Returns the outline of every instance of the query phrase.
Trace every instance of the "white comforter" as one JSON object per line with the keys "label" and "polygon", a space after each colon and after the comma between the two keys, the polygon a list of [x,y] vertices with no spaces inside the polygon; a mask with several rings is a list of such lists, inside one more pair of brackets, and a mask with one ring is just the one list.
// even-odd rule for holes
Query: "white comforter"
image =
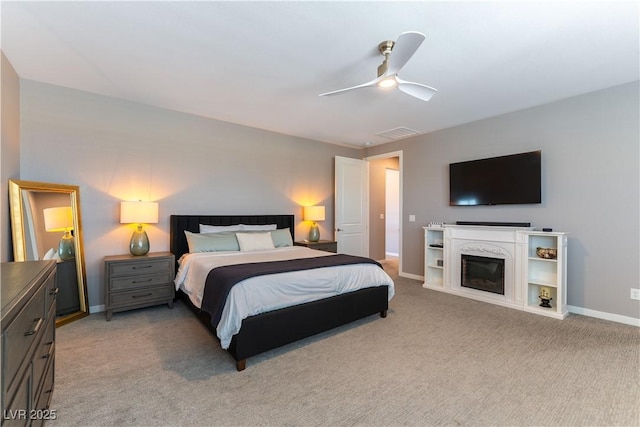
{"label": "white comforter", "polygon": [[[392,280],[383,270],[372,264],[356,264],[314,269],[312,274],[310,270],[267,275],[246,279],[235,285],[230,291],[219,323],[216,330],[223,349],[228,348],[232,338],[239,330],[243,319],[265,312],[321,299],[367,287],[381,286],[385,285],[389,286],[389,301],[394,295],[394,285]],[[248,252],[213,252],[186,254],[180,259],[180,265],[175,281],[176,288],[186,293],[195,306],[200,307],[204,291],[204,283],[211,268],[227,265],[314,257],[331,255],[331,253],[295,246]]]}

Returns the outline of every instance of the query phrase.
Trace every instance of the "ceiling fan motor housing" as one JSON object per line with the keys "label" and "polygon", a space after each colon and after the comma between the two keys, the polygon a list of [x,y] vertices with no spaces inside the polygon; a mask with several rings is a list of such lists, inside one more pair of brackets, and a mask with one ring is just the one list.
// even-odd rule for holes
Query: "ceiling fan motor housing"
{"label": "ceiling fan motor housing", "polygon": [[386,73],[388,66],[388,59],[392,49],[395,43],[396,42],[388,40],[381,42],[378,46],[378,50],[385,58],[383,62],[377,69],[377,77],[379,77]]}

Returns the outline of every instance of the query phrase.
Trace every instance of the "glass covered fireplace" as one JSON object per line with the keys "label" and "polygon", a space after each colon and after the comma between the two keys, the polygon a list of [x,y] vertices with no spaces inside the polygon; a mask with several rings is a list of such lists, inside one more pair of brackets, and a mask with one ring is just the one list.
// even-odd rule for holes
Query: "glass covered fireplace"
{"label": "glass covered fireplace", "polygon": [[461,286],[478,290],[504,295],[504,281],[505,259],[494,258],[462,254],[461,273]]}

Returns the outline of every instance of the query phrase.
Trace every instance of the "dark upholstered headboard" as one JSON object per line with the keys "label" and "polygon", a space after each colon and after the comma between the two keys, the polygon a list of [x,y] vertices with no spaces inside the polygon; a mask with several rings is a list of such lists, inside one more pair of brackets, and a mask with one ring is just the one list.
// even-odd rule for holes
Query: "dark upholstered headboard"
{"label": "dark upholstered headboard", "polygon": [[278,229],[289,228],[293,240],[295,241],[294,215],[170,215],[170,250],[175,256],[177,262],[183,254],[188,253],[188,246],[184,230],[199,233],[199,224],[223,226],[242,224],[257,225],[276,224]]}

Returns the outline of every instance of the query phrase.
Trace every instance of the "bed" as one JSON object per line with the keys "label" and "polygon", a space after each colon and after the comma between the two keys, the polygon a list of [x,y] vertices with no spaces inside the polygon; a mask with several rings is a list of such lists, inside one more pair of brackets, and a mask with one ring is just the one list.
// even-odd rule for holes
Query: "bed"
{"label": "bed", "polygon": [[[224,346],[236,361],[236,368],[239,372],[245,369],[247,358],[264,352],[369,316],[377,314],[384,318],[387,314],[388,303],[394,292],[392,280],[384,273],[388,280],[383,284],[377,283],[357,289],[311,301],[284,307],[249,316],[243,319],[238,332],[231,337],[228,345]],[[188,234],[193,238],[200,230],[201,224],[212,228],[232,226],[242,224],[253,226],[274,224],[280,235],[288,229],[291,236],[290,241],[295,241],[295,224],[293,215],[235,215],[231,216],[211,215],[171,215],[170,220],[170,250],[175,255],[177,263],[186,254],[182,261],[192,256],[189,252]],[[218,321],[211,322],[217,316],[202,309],[193,299],[193,293],[188,294],[178,286],[177,295],[197,316],[205,326],[217,336]],[[299,250],[314,251],[306,247],[277,248],[283,252],[290,251],[298,256]],[[181,273],[178,263],[176,281]],[[209,259],[208,254],[194,254]],[[212,254],[212,260],[218,254]],[[340,256],[326,253],[325,255]]]}

